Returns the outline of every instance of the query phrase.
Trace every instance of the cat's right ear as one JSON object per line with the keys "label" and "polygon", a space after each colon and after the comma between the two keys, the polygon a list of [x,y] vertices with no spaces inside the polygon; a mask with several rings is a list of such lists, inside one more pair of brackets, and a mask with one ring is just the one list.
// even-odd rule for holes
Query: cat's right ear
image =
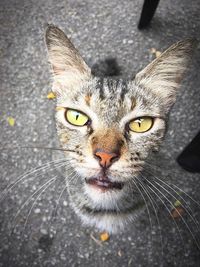
{"label": "cat's right ear", "polygon": [[48,25],[46,32],[46,43],[48,51],[49,61],[52,67],[54,82],[53,89],[54,91],[66,88],[72,89],[82,82],[89,79],[91,76],[91,69],[87,65],[67,36],[57,27],[53,25]]}

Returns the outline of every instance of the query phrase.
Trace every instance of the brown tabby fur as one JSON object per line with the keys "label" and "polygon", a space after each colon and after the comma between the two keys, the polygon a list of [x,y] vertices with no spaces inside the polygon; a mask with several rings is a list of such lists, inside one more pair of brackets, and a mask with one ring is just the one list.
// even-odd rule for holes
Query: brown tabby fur
{"label": "brown tabby fur", "polygon": [[[114,80],[106,78],[98,78],[93,76],[90,69],[79,54],[75,47],[62,31],[53,25],[49,25],[46,32],[46,40],[49,58],[53,74],[53,89],[56,93],[58,109],[56,113],[57,128],[58,134],[62,147],[71,151],[66,153],[66,158],[73,171],[73,175],[66,174],[71,203],[75,211],[81,218],[84,223],[112,232],[123,229],[138,216],[143,209],[144,204],[138,189],[141,179],[140,175],[147,159],[149,159],[151,152],[157,150],[164,136],[168,117],[169,111],[175,101],[180,82],[187,67],[196,43],[193,39],[181,41],[172,46],[136,75],[135,80],[125,81],[120,79]],[[120,190],[108,190],[103,192],[90,186],[87,182],[94,177],[98,177],[102,171],[97,158],[94,157],[94,152],[97,148],[108,152],[117,150],[121,156],[106,171],[106,175],[112,183],[123,183],[124,187]],[[143,116],[148,116],[154,118],[154,125],[149,131],[140,134],[132,132],[127,127],[130,121]],[[73,126],[67,122],[65,115],[66,109],[75,109],[82,112],[88,116],[91,123],[82,127]]]}

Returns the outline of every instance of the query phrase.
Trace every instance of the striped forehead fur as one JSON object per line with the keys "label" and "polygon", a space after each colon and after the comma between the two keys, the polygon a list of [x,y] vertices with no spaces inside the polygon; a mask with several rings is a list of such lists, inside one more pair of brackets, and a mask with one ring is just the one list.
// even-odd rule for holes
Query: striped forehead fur
{"label": "striped forehead fur", "polygon": [[[197,42],[193,39],[186,39],[188,40],[181,41],[172,46],[163,53],[156,59],[140,72],[136,75],[135,82],[136,87],[140,88],[142,94],[149,92],[145,90],[150,90],[161,99],[165,101],[166,106],[168,111],[175,100],[177,89],[190,59]],[[82,83],[94,79],[91,75],[91,71],[90,69],[79,54],[77,50],[71,42],[60,29],[50,24],[46,32],[46,41],[49,54],[49,60],[51,64],[54,75],[54,82],[53,87],[54,91],[58,91],[59,95],[64,90],[68,90],[68,94],[73,90],[80,91]],[[103,79],[98,81],[98,85],[100,92],[100,98],[109,98],[118,101],[122,101],[122,103],[127,90],[127,83],[121,80]],[[95,81],[92,90],[96,89],[96,83]],[[120,100],[115,99],[119,96]]]}

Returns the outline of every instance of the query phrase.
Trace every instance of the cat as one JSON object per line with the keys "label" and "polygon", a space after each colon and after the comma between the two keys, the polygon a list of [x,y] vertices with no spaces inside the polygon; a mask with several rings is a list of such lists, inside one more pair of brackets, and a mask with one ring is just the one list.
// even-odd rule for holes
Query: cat
{"label": "cat", "polygon": [[153,151],[157,151],[165,135],[169,111],[174,104],[179,87],[197,42],[195,39],[187,39],[174,44],[141,71],[130,81],[115,79],[96,77],[92,74],[91,70],[64,32],[54,25],[48,25],[46,32],[46,42],[49,60],[53,75],[53,84],[52,89],[57,98],[56,125],[59,139],[67,161],[72,170],[72,175],[66,174],[71,205],[84,224],[95,227],[100,230],[115,233],[123,230],[143,212],[145,205],[139,186],[142,182],[140,176],[147,160]]}

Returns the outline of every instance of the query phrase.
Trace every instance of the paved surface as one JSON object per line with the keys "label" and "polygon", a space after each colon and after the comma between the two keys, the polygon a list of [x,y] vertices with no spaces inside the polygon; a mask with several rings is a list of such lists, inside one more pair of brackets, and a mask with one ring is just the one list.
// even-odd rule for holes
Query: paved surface
{"label": "paved surface", "polygon": [[[156,14],[149,29],[141,32],[137,31],[137,23],[141,9],[142,1],[131,0],[123,1],[118,0],[50,1],[0,0],[0,59],[1,63],[0,88],[0,140],[1,146],[11,146],[11,150],[0,150],[0,188],[2,192],[8,184],[15,181],[22,174],[55,158],[54,152],[48,150],[15,148],[17,146],[39,144],[43,146],[57,146],[53,115],[54,103],[46,99],[46,95],[50,88],[50,77],[43,37],[44,26],[47,22],[56,24],[66,31],[80,50],[87,62],[92,65],[108,57],[115,58],[121,68],[122,75],[126,77],[133,75],[152,59],[150,48],[162,50],[176,41],[189,36],[199,37],[200,29],[200,1],[193,0],[161,1]],[[159,229],[154,212],[151,209],[152,229],[150,225],[147,212],[124,232],[111,237],[110,241],[100,244],[94,240],[93,236],[98,239],[98,234],[94,229],[84,228],[69,207],[66,190],[62,195],[56,210],[56,202],[63,187],[62,168],[51,171],[52,164],[48,169],[30,174],[8,192],[7,197],[0,202],[0,266],[8,267],[29,266],[136,266],[200,266],[200,253],[187,227],[178,219],[175,224],[157,197],[157,201],[162,237],[161,243]],[[168,133],[157,160],[155,164],[160,166],[156,170],[157,176],[175,184],[200,202],[200,190],[199,175],[187,173],[176,164],[175,159],[182,149],[194,136],[198,132],[200,117],[200,77],[199,73],[200,59],[199,48],[192,66],[185,80],[180,94],[171,114]],[[29,205],[23,205],[34,190],[54,176],[58,175],[59,179],[47,189],[35,203],[36,194]],[[198,238],[199,231],[189,215],[185,214],[184,219],[194,236]],[[197,220],[200,219],[198,205],[185,195],[181,194],[186,200]],[[10,126],[7,121],[8,116],[15,117],[15,126]],[[169,210],[169,203],[163,198]],[[57,216],[50,215],[57,210]],[[31,203],[35,204],[30,213]],[[173,198],[168,194],[169,199],[174,202]],[[0,199],[4,196],[1,192]],[[163,243],[163,254],[161,248]],[[9,234],[12,229],[13,233]]]}

